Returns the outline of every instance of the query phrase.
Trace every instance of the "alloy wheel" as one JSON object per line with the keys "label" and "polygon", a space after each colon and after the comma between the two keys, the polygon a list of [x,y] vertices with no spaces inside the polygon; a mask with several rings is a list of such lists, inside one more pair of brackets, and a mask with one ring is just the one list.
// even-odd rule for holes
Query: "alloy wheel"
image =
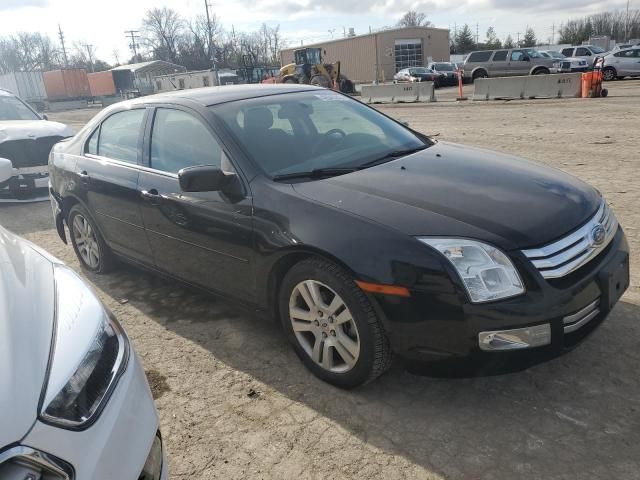
{"label": "alloy wheel", "polygon": [[343,373],[352,369],[357,362],[360,354],[360,339],[356,324],[351,313],[342,298],[332,289],[323,283],[313,280],[306,280],[296,285],[291,294],[289,302],[289,315],[293,331],[300,345],[313,361],[327,371],[338,373]]}
{"label": "alloy wheel", "polygon": [[611,81],[615,79],[616,75],[615,71],[611,69],[605,69],[603,72],[603,79],[606,81]]}
{"label": "alloy wheel", "polygon": [[100,260],[100,251],[96,235],[90,224],[85,217],[78,213],[73,220],[73,235],[77,249],[83,261],[90,267],[94,269],[99,267]]}

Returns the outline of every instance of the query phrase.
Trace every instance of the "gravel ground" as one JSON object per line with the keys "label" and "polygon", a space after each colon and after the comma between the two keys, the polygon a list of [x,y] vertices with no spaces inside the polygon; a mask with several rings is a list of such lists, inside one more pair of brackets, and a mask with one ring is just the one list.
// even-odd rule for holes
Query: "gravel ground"
{"label": "gravel ground", "polygon": [[[607,99],[464,103],[442,101],[436,104],[381,106],[381,111],[410,122],[411,127],[449,141],[477,145],[538,160],[574,174],[596,186],[607,196],[626,231],[632,248],[632,287],[599,330],[572,353],[520,373],[464,379],[417,377],[397,366],[375,383],[347,393],[319,382],[303,368],[276,325],[257,318],[245,308],[127,267],[108,276],[87,276],[125,326],[145,366],[155,395],[173,479],[295,478],[469,479],[640,479],[640,353],[636,340],[640,334],[640,209],[638,125],[640,81],[610,83],[611,96]],[[71,248],[61,243],[51,225],[50,206],[46,203],[0,207],[0,223],[37,243],[79,270]],[[78,127],[95,112],[77,111],[50,115]],[[453,99],[454,89],[440,90],[440,99]]]}

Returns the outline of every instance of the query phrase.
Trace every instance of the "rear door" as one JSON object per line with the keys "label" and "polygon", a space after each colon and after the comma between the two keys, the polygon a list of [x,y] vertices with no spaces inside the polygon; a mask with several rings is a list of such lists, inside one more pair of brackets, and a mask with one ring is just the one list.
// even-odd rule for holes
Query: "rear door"
{"label": "rear door", "polygon": [[143,226],[140,207],[141,200],[137,190],[139,167],[142,157],[142,141],[147,112],[145,106],[116,112],[105,119],[90,136],[84,148],[84,154],[77,159],[76,170],[78,180],[84,201],[110,247],[132,259],[148,263],[152,262],[149,245]]}
{"label": "rear door", "polygon": [[180,190],[177,173],[182,168],[200,165],[215,165],[227,171],[237,171],[229,159],[222,144],[204,117],[189,109],[173,106],[157,107],[145,137],[145,165],[139,180],[139,196],[143,198],[142,215],[157,267],[178,278],[226,294],[245,297],[254,287],[253,273],[252,200],[248,194],[242,199],[230,199],[220,192],[205,192],[185,193]]}
{"label": "rear door", "polygon": [[620,76],[635,75],[640,74],[640,59],[639,57],[640,49],[631,49],[618,52],[614,54],[614,60],[613,65],[616,69],[617,74]]}
{"label": "rear door", "polygon": [[499,77],[508,75],[508,50],[498,50],[494,53],[492,61],[489,64],[489,77]]}

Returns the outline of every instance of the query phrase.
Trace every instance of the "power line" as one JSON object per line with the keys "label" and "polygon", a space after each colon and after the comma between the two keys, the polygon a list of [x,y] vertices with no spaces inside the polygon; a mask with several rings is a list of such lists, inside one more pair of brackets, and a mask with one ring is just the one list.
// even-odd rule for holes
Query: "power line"
{"label": "power line", "polygon": [[137,54],[137,49],[140,45],[136,43],[136,38],[140,38],[139,31],[135,30],[129,30],[124,32],[127,37],[130,38],[131,43],[129,44],[129,48],[131,49],[133,53],[134,61],[137,61],[138,53]]}
{"label": "power line", "polygon": [[59,30],[58,34],[60,39],[63,55],[65,66],[68,67],[68,59],[65,45],[64,40],[64,34],[62,30],[61,31],[61,26],[62,25],[58,24]]}

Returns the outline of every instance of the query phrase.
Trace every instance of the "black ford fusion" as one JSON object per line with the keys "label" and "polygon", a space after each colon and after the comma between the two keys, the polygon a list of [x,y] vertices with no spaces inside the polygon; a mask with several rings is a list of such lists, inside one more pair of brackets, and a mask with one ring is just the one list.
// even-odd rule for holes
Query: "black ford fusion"
{"label": "black ford fusion", "polygon": [[66,242],[66,223],[72,245],[84,268],[97,273],[109,271],[116,257],[242,301],[278,317],[297,354],[313,373],[331,383],[348,389],[382,375],[395,354],[414,361],[530,355],[536,352],[560,353],[576,345],[604,319],[629,285],[629,249],[622,229],[599,191],[561,171],[498,153],[436,141],[410,129],[358,101],[328,90],[300,85],[262,85],[196,89],[152,96],[116,104],[100,113],[74,138],[55,145],[50,158],[51,193],[58,233]]}

